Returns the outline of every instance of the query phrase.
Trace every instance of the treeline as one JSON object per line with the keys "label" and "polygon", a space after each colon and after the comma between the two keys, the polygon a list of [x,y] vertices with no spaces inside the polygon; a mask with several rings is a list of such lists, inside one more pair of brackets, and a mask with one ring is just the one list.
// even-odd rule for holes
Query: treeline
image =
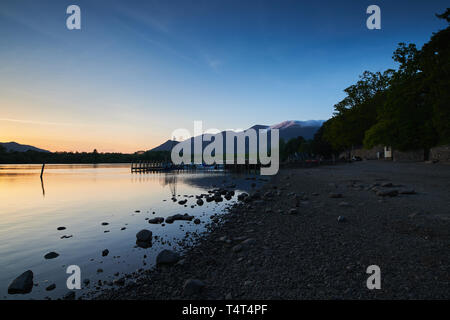
{"label": "treeline", "polygon": [[313,147],[313,140],[305,140],[302,136],[298,136],[300,137],[289,139],[291,140],[285,141],[284,139],[280,139],[279,147],[280,153],[280,160],[283,162],[297,155],[299,157],[305,157],[309,158],[314,152]]}
{"label": "treeline", "polygon": [[[369,148],[379,145],[391,146],[401,151],[421,149],[426,150],[435,146],[450,143],[450,26],[445,29],[433,34],[428,42],[419,50],[415,44],[400,43],[393,55],[393,60],[399,64],[398,70],[389,69],[383,72],[364,72],[357,83],[345,89],[346,97],[334,106],[335,111],[333,117],[325,123],[316,134],[312,143],[313,152],[326,156],[330,156],[351,148],[362,146]],[[436,16],[450,23],[450,8],[445,13]]]}
{"label": "treeline", "polygon": [[53,164],[76,163],[129,163],[139,161],[161,161],[170,160],[170,152],[164,151],[148,151],[142,154],[104,153],[100,153],[95,150],[91,153],[85,152],[58,152],[52,153],[31,151],[23,152],[7,152],[3,146],[0,146],[0,163],[5,164],[39,164],[44,163]]}

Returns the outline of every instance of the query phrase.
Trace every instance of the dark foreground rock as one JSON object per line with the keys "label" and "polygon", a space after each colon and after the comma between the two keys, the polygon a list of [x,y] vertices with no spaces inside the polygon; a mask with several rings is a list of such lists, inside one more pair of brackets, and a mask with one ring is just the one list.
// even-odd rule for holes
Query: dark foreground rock
{"label": "dark foreground rock", "polygon": [[178,220],[185,221],[191,221],[195,217],[187,214],[176,214],[171,216],[170,216],[165,219],[165,222],[168,223],[173,223],[173,222]]}
{"label": "dark foreground rock", "polygon": [[33,273],[31,270],[27,270],[11,282],[9,286],[8,287],[8,293],[11,294],[24,294],[28,293],[32,291],[33,283]]}
{"label": "dark foreground rock", "polygon": [[137,246],[145,249],[151,247],[152,245],[152,232],[146,229],[143,229],[136,234],[136,244]]}
{"label": "dark foreground rock", "polygon": [[160,217],[157,217],[150,219],[147,221],[151,224],[160,224],[164,222],[164,218]]}
{"label": "dark foreground rock", "polygon": [[53,259],[58,257],[59,255],[58,253],[54,252],[50,252],[44,255],[45,260],[46,259]]}
{"label": "dark foreground rock", "polygon": [[190,295],[197,294],[201,293],[201,292],[205,286],[205,284],[203,281],[196,279],[187,279],[183,286],[183,291],[184,295]]}
{"label": "dark foreground rock", "polygon": [[148,230],[144,229],[140,231],[136,234],[136,237],[137,241],[147,242],[151,242],[152,240],[152,232]]}
{"label": "dark foreground rock", "polygon": [[44,289],[47,291],[51,291],[55,289],[56,287],[56,285],[54,284],[52,284],[48,286]]}
{"label": "dark foreground rock", "polygon": [[74,291],[70,291],[63,296],[63,300],[75,300],[76,296],[76,293]]}
{"label": "dark foreground rock", "polygon": [[158,255],[156,259],[156,264],[159,265],[171,265],[176,263],[180,260],[180,256],[175,252],[170,250],[164,249],[166,250],[162,250]]}

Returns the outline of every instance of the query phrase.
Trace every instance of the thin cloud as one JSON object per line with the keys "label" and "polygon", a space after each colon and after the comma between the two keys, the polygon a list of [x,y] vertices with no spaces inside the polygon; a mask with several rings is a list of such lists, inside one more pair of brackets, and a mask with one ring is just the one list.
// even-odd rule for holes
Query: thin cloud
{"label": "thin cloud", "polygon": [[155,17],[147,14],[143,14],[141,10],[134,10],[129,8],[131,7],[118,4],[116,4],[115,7],[117,13],[124,16],[128,17],[132,20],[137,21],[158,31],[164,33],[169,33],[168,23],[158,19]]}
{"label": "thin cloud", "polygon": [[42,35],[61,42],[68,43],[67,39],[62,36],[57,34],[56,32],[50,31],[46,28],[41,26],[38,21],[24,18],[23,16],[16,13],[6,8],[2,8],[0,12],[0,16],[4,18],[9,19],[33,31]]}
{"label": "thin cloud", "polygon": [[184,60],[193,64],[197,64],[197,62],[193,59],[187,56],[182,54],[178,51],[169,46],[163,44],[151,38],[136,28],[125,22],[120,20],[117,20],[123,27],[134,33],[142,39],[147,42],[150,43],[155,46],[180,58]]}
{"label": "thin cloud", "polygon": [[80,124],[71,123],[57,122],[33,121],[33,120],[18,119],[2,118],[1,118],[0,117],[0,121],[11,122],[27,124],[47,125],[66,126],[76,126]]}
{"label": "thin cloud", "polygon": [[9,122],[26,124],[37,125],[59,126],[74,127],[84,127],[109,128],[107,129],[116,128],[116,129],[121,126],[119,125],[105,124],[94,123],[96,124],[90,123],[80,123],[58,122],[36,121],[34,120],[22,119],[0,118],[0,122]]}
{"label": "thin cloud", "polygon": [[217,71],[218,67],[223,64],[222,63],[220,60],[210,60],[209,62],[208,60],[208,65],[213,69]]}
{"label": "thin cloud", "polygon": [[206,54],[205,59],[207,64],[212,70],[217,71],[218,71],[219,67],[224,63],[221,60],[214,58],[211,57],[207,55]]}

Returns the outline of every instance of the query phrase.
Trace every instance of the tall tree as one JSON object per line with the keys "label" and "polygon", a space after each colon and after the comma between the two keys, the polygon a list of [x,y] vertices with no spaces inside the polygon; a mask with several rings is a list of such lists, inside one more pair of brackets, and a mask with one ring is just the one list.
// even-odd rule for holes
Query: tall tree
{"label": "tall tree", "polygon": [[[390,145],[401,150],[407,150],[423,148],[427,149],[436,145],[450,142],[450,26],[432,35],[429,42],[419,51],[414,44],[408,44],[400,43],[393,56],[394,61],[399,62],[399,67],[392,80],[391,85],[387,93],[385,102],[378,112],[378,121],[366,132],[364,141],[366,148],[379,144]],[[449,9],[445,13],[438,16],[448,21]]]}
{"label": "tall tree", "polygon": [[391,82],[394,72],[390,68],[382,73],[378,72],[374,73],[366,71],[361,75],[359,81],[355,84],[345,89],[347,96],[341,101],[334,106],[335,111],[333,117],[327,124],[323,133],[323,139],[329,142],[334,150],[343,150],[362,145],[366,131],[376,123],[377,119],[377,113],[379,106],[383,104],[386,97],[385,93]]}

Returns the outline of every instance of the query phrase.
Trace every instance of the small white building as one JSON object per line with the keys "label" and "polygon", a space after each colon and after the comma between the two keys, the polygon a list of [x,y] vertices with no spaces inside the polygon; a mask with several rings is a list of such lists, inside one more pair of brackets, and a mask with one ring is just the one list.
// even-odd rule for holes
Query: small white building
{"label": "small white building", "polygon": [[385,146],[384,149],[384,158],[387,159],[392,159],[392,147],[388,146]]}

